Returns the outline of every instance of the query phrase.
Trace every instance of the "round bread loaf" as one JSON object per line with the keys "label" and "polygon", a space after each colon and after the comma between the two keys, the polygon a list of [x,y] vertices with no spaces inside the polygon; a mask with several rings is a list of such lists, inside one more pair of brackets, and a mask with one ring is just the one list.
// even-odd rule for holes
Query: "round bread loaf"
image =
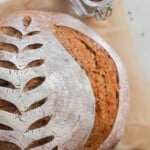
{"label": "round bread loaf", "polygon": [[91,150],[105,149],[108,150],[113,149],[122,135],[126,116],[128,100],[127,89],[128,90],[126,73],[120,59],[108,45],[97,35],[85,25],[76,19],[64,14],[32,11],[25,11],[15,13],[0,19],[0,117],[0,150],[27,150],[31,149],[44,150],[80,150],[78,149]]}

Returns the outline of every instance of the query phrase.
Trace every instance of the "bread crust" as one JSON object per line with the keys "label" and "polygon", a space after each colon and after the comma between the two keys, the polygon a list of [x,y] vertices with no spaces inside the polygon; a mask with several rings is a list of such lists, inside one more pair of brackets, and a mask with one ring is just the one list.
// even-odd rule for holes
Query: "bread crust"
{"label": "bread crust", "polygon": [[[72,17],[65,14],[57,13],[52,13],[33,11],[24,11],[22,12],[16,12],[18,13],[11,15],[27,15],[36,16],[41,24],[43,24],[43,20],[39,17],[44,16],[42,17],[46,18],[45,25],[46,23],[50,25],[51,25],[55,24],[72,28],[82,33],[88,37],[89,37],[92,39],[102,47],[104,48],[107,53],[108,53],[114,62],[115,63],[118,75],[119,85],[119,94],[118,105],[118,109],[115,121],[110,134],[109,135],[105,140],[99,147],[99,149],[104,150],[110,150],[114,148],[114,147],[118,142],[119,141],[124,129],[127,112],[128,104],[128,81],[127,77],[126,70],[122,62],[118,56],[110,46],[98,35],[94,32],[88,27],[84,24],[78,20]],[[68,141],[67,145],[71,145],[73,141]],[[80,148],[78,146],[78,149],[83,149],[81,145],[84,143],[80,144]],[[51,30],[50,27],[49,25],[49,29]]]}

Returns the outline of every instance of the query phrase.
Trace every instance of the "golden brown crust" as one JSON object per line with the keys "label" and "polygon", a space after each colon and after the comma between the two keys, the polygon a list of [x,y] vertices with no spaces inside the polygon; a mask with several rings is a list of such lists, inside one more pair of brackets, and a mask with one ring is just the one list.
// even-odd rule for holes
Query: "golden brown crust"
{"label": "golden brown crust", "polygon": [[0,150],[21,150],[18,146],[12,143],[5,141],[0,141]]}
{"label": "golden brown crust", "polygon": [[96,100],[96,115],[94,127],[92,132],[84,148],[86,150],[94,150],[98,149],[100,145],[107,137],[110,133],[116,117],[118,106],[118,94],[119,90],[118,83],[118,77],[115,64],[106,51],[102,48],[96,43],[92,40],[86,36],[77,31],[74,30],[68,27],[62,26],[58,26],[54,25],[53,27],[53,31],[55,35],[59,41],[69,53],[79,64],[81,66],[88,76],[91,82],[95,96]]}

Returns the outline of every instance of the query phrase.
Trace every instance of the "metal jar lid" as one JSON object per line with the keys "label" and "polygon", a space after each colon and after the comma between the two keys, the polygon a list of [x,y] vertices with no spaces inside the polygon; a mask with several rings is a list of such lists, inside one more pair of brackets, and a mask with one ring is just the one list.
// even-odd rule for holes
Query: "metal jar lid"
{"label": "metal jar lid", "polygon": [[98,20],[106,20],[108,16],[109,17],[112,13],[112,0],[77,0],[79,1],[75,0],[70,0],[72,9],[73,9],[76,14],[81,17],[91,17],[95,16]]}

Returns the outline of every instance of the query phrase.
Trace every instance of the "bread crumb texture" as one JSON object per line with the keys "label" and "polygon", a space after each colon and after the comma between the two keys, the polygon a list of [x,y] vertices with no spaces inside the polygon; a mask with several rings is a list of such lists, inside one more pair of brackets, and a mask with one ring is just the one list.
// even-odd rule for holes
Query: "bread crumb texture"
{"label": "bread crumb texture", "polygon": [[64,26],[53,25],[52,28],[53,28],[53,32],[56,37],[58,40],[64,47],[68,52],[78,63],[81,67],[86,73],[90,80],[92,88],[95,96],[96,104],[96,114],[94,126],[92,131],[87,142],[84,147],[84,150],[97,150],[100,146],[101,143],[107,138],[111,131],[116,117],[118,106],[118,95],[119,89],[118,80],[118,76],[115,64],[107,52],[99,45],[88,37],[77,31],[71,28]]}

